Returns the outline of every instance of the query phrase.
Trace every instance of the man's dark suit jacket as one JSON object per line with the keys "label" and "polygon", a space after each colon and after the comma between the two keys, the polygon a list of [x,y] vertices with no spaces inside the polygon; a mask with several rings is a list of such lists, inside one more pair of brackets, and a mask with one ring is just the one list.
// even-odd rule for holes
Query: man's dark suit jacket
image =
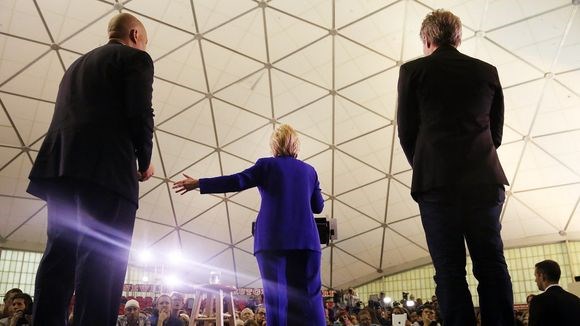
{"label": "man's dark suit jacket", "polygon": [[541,326],[564,325],[578,325],[578,312],[580,312],[580,299],[575,295],[566,291],[559,286],[551,286],[543,293],[534,297],[530,303],[529,310],[529,326]]}
{"label": "man's dark suit jacket", "polygon": [[324,202],[319,185],[318,177],[314,168],[305,162],[289,156],[282,157],[262,158],[257,161],[255,165],[239,173],[227,176],[199,179],[200,193],[218,193],[240,191],[253,187],[257,187],[262,198],[261,205],[256,222],[256,229],[254,239],[254,253],[264,250],[304,250],[321,251],[320,241],[313,213],[322,213]]}
{"label": "man's dark suit jacket", "polygon": [[496,68],[484,62],[460,53],[457,49],[451,46],[441,46],[430,55],[408,62],[401,66],[398,87],[398,104],[397,113],[398,133],[403,150],[413,169],[412,187],[411,192],[415,199],[417,193],[437,188],[486,184],[508,184],[496,152],[501,143],[504,111],[502,90]]}
{"label": "man's dark suit jacket", "polygon": [[47,180],[64,177],[96,184],[118,193],[132,202],[137,203],[138,197],[138,181],[137,170],[144,171],[149,167],[152,149],[153,115],[151,100],[153,77],[153,64],[149,55],[143,51],[111,41],[109,43],[93,50],[77,59],[67,70],[61,82],[51,125],[33,166],[30,176],[31,182],[27,191],[38,197],[45,199]]}

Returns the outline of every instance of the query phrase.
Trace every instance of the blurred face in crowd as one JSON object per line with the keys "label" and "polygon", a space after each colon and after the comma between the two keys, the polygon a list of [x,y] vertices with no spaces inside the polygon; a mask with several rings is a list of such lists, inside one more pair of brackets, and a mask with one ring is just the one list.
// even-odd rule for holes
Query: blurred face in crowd
{"label": "blurred face in crowd", "polygon": [[169,296],[163,295],[164,296],[160,296],[157,301],[157,308],[159,311],[160,312],[162,311],[169,312],[171,304],[171,300]]}
{"label": "blurred face in crowd", "polygon": [[11,309],[12,313],[16,313],[18,311],[24,311],[26,308],[26,304],[25,300],[21,298],[16,298],[18,299],[13,299],[12,302]]}
{"label": "blurred face in crowd", "polygon": [[424,308],[421,314],[422,319],[425,324],[425,322],[429,322],[429,323],[434,320],[435,320],[435,311],[432,309],[428,308]]}
{"label": "blurred face in crowd", "polygon": [[400,307],[397,307],[393,308],[392,314],[403,314],[406,312]]}
{"label": "blurred face in crowd", "polygon": [[358,323],[358,322],[357,318],[353,315],[352,314],[349,318],[351,323],[354,325],[357,325]]}
{"label": "blurred face in crowd", "polygon": [[251,309],[247,308],[246,308],[244,309],[243,309],[240,315],[241,320],[245,322],[246,320],[251,319],[254,317],[254,314]]}
{"label": "blurred face in crowd", "polygon": [[359,314],[359,325],[362,326],[370,326],[372,321],[370,314],[366,313],[362,314]]}
{"label": "blurred face in crowd", "polygon": [[184,304],[184,297],[178,294],[173,294],[171,298],[171,305],[173,310],[178,310],[182,309]]}
{"label": "blurred face in crowd", "polygon": [[413,322],[417,321],[418,320],[418,316],[416,312],[414,311],[410,313],[410,321]]}
{"label": "blurred face in crowd", "polygon": [[126,316],[128,320],[138,320],[139,316],[139,309],[138,307],[130,306],[131,307],[126,307],[124,311]]}
{"label": "blurred face in crowd", "polygon": [[266,319],[266,312],[265,308],[261,307],[259,308],[258,308],[256,312],[255,319],[258,323],[260,325],[262,325],[263,321],[267,320]]}

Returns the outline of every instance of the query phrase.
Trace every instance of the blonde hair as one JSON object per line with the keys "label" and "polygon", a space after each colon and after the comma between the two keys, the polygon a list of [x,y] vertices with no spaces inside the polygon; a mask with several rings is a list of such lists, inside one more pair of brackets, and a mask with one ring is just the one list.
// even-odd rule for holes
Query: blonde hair
{"label": "blonde hair", "polygon": [[462,32],[462,26],[460,18],[448,11],[442,9],[438,9],[428,14],[423,21],[421,27],[420,36],[423,40],[431,42],[438,46],[447,45],[451,45],[455,47],[459,46],[461,42]]}
{"label": "blonde hair", "polygon": [[298,153],[300,144],[297,133],[291,126],[286,124],[282,124],[274,131],[271,137],[270,145],[272,153],[275,157],[282,156],[291,156],[296,158]]}

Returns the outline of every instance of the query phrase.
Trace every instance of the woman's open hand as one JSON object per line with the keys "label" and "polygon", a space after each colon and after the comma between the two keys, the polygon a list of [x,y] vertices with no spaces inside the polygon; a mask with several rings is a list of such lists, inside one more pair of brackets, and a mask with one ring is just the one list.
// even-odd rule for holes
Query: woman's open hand
{"label": "woman's open hand", "polygon": [[182,195],[186,193],[199,187],[199,180],[197,179],[192,178],[189,176],[185,174],[182,175],[187,178],[173,183],[175,184],[171,187],[176,190],[174,191]]}

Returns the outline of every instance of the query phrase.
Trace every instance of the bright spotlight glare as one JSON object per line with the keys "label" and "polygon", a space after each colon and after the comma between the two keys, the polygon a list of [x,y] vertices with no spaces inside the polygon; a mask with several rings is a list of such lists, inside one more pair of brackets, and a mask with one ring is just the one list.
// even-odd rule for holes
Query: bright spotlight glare
{"label": "bright spotlight glare", "polygon": [[173,251],[169,253],[169,262],[173,264],[178,264],[182,261],[183,257],[180,251]]}
{"label": "bright spotlight glare", "polygon": [[145,262],[150,262],[152,259],[152,255],[151,251],[147,250],[142,250],[138,255],[138,259],[142,262],[147,263]]}
{"label": "bright spotlight glare", "polygon": [[148,282],[149,281],[149,277],[147,276],[143,276],[142,279],[143,282]]}
{"label": "bright spotlight glare", "polygon": [[174,286],[180,283],[180,281],[177,276],[173,275],[167,275],[164,280],[167,285],[170,286]]}
{"label": "bright spotlight glare", "polygon": [[383,298],[383,302],[386,304],[388,304],[392,302],[392,298],[387,296]]}
{"label": "bright spotlight glare", "polygon": [[411,300],[407,300],[406,302],[406,306],[409,307],[413,307],[415,304],[415,302]]}

